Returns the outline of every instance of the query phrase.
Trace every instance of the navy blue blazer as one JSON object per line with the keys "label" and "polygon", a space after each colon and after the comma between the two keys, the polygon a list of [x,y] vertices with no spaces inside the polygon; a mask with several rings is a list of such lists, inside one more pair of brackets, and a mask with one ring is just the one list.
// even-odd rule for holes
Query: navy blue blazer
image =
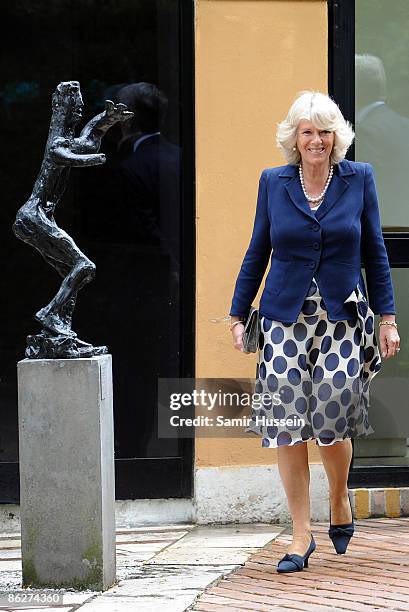
{"label": "navy blue blazer", "polygon": [[[271,255],[271,262],[259,306],[260,315],[286,323],[295,323],[314,276],[325,303],[330,320],[352,319],[352,313],[345,310],[344,302],[358,284],[375,314],[396,314],[390,267],[381,228],[379,209],[372,165],[367,163],[344,160],[334,166],[334,173],[323,202],[314,214],[302,191],[296,164],[264,169],[260,178],[253,233],[235,285],[230,314],[246,317],[257,293]],[[361,270],[361,259],[365,267],[367,292]]]}

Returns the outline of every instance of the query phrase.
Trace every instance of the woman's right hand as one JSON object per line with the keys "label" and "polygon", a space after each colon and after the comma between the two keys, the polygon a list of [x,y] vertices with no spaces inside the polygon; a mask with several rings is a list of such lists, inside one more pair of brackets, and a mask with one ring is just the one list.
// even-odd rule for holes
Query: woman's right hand
{"label": "woman's right hand", "polygon": [[233,342],[234,348],[244,353],[243,348],[243,343],[242,341],[244,329],[244,324],[242,323],[237,323],[232,329]]}

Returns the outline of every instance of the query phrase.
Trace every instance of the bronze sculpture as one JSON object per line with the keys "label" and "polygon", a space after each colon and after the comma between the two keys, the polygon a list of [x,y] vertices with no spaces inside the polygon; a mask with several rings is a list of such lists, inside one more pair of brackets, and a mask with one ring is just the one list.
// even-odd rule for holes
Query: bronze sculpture
{"label": "bronze sculpture", "polygon": [[75,129],[82,116],[83,102],[78,81],[70,81],[59,83],[52,97],[52,117],[42,165],[30,198],[18,211],[12,228],[16,237],[36,248],[47,262],[55,268],[63,280],[55,297],[34,316],[43,328],[40,334],[27,336],[26,357],[33,359],[90,357],[107,353],[108,349],[104,346],[96,347],[79,339],[71,329],[73,312],[79,290],[93,279],[95,272],[95,265],[77,246],[72,238],[55,223],[54,212],[66,188],[71,167],[82,167],[98,165],[105,163],[105,155],[98,153],[102,138],[109,128],[119,121],[125,121],[134,116],[124,104],[115,104],[107,99],[104,111],[89,121],[83,129],[79,137],[75,137]]}

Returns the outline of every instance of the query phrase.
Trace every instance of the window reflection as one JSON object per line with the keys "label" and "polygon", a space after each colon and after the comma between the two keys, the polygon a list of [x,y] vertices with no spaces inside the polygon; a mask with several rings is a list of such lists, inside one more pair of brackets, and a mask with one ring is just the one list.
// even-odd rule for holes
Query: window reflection
{"label": "window reflection", "polygon": [[355,160],[371,163],[374,167],[381,212],[382,224],[385,231],[408,231],[409,227],[407,178],[409,171],[409,108],[408,104],[409,84],[409,74],[407,60],[409,45],[407,34],[409,22],[409,3],[405,0],[396,0],[392,3],[381,0],[357,0],[356,5],[355,104],[355,128],[356,132],[355,151]]}
{"label": "window reflection", "polygon": [[405,231],[409,224],[407,209],[408,192],[407,187],[407,174],[409,170],[409,119],[401,115],[389,106],[387,95],[387,83],[384,65],[380,57],[369,54],[356,54],[355,59],[356,89],[356,109],[355,118],[356,140],[356,160],[371,163],[374,167],[384,229],[391,231]]}
{"label": "window reflection", "polygon": [[103,200],[105,204],[104,208],[111,217],[104,219],[104,229],[109,228],[109,239],[118,242],[138,244],[140,246],[160,249],[169,256],[173,273],[177,279],[179,262],[179,208],[181,172],[180,167],[180,147],[167,139],[162,131],[168,104],[168,100],[164,93],[151,83],[141,82],[120,87],[116,92],[109,92],[115,103],[124,103],[135,115],[126,127],[124,123],[119,126],[120,132],[115,143],[111,143],[108,159],[103,178],[104,186]]}
{"label": "window reflection", "polygon": [[[409,216],[407,180],[409,173],[409,65],[407,60],[409,49],[408,27],[409,23],[409,3],[405,0],[396,0],[392,3],[384,0],[356,0],[355,110],[355,127],[356,133],[355,160],[371,163],[374,167],[381,214],[382,226],[385,231],[409,232]],[[408,337],[409,321],[407,306],[408,300],[408,270],[393,267],[392,272],[400,335],[402,339],[402,350],[394,359],[383,361],[382,376],[375,381],[371,394],[370,412],[375,433],[373,437],[354,441],[354,466],[409,466],[409,425],[408,410],[409,384],[407,374],[409,362],[409,345],[403,340]],[[407,247],[406,239],[401,239],[400,249],[405,252]]]}
{"label": "window reflection", "polygon": [[0,209],[0,241],[3,248],[0,305],[4,324],[0,340],[0,404],[2,423],[0,434],[0,462],[18,462],[16,362],[23,357],[26,335],[38,331],[33,315],[46,298],[54,294],[59,280],[41,259],[13,236],[11,227],[19,206],[29,194],[41,163],[49,125],[51,93],[60,81],[79,80],[87,113],[81,125],[103,109],[105,100],[123,101],[134,108],[135,119],[128,132],[117,125],[105,136],[101,149],[108,159],[105,166],[74,171],[56,219],[77,241],[97,266],[96,277],[81,297],[75,317],[75,330],[90,341],[107,345],[113,355],[116,458],[178,457],[181,453],[179,440],[158,440],[156,418],[157,378],[179,376],[181,360],[180,240],[182,132],[188,134],[181,121],[181,0],[119,0],[76,2],[64,0],[35,3],[25,1],[7,4],[2,13],[2,68],[0,82],[0,119],[3,154],[1,174],[3,199]]}

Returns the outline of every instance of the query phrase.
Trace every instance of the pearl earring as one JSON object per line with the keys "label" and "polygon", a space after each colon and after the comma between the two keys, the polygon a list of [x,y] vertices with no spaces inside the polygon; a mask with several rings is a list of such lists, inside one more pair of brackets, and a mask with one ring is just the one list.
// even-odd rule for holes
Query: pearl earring
{"label": "pearl earring", "polygon": [[296,147],[295,146],[291,149],[294,151],[296,151]]}

